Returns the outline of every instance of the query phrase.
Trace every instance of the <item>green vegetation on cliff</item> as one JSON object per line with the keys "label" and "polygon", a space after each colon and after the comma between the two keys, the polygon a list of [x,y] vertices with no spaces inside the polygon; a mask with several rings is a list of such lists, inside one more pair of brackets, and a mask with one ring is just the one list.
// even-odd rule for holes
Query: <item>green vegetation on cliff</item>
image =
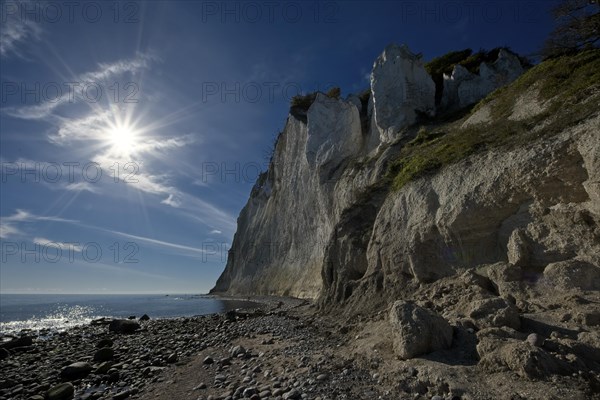
{"label": "green vegetation on cliff", "polygon": [[[516,146],[528,143],[543,135],[555,134],[588,118],[598,112],[598,101],[600,97],[600,50],[588,50],[573,56],[566,56],[546,61],[532,68],[511,84],[492,93],[475,106],[466,116],[450,122],[435,120],[420,128],[415,138],[404,146],[398,158],[390,166],[387,178],[393,182],[393,188],[397,190],[413,180],[463,159],[474,153],[502,146]],[[525,112],[524,116],[517,118],[509,118],[521,107],[533,105],[537,108],[537,112]],[[477,113],[482,114],[483,121],[463,127],[464,122]],[[523,104],[518,103],[519,99],[523,99]]]}

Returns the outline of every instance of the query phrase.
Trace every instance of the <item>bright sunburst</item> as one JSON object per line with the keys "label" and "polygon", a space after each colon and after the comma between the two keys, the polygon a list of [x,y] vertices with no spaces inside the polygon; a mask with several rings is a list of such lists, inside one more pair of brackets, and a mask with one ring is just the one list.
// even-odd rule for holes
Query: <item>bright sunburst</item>
{"label": "bright sunburst", "polygon": [[108,132],[108,138],[111,151],[119,155],[128,156],[134,153],[139,143],[139,139],[137,133],[133,128],[126,125],[111,127]]}

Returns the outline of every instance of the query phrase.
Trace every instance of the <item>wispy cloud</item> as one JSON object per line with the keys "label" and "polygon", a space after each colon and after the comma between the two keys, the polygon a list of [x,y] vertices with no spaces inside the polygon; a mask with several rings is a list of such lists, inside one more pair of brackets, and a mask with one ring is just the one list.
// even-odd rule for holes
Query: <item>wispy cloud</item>
{"label": "wispy cloud", "polygon": [[0,238],[3,239],[7,239],[11,237],[22,235],[22,232],[17,228],[12,225],[8,224],[9,223],[0,222]]}
{"label": "wispy cloud", "polygon": [[24,56],[21,50],[21,46],[25,43],[40,39],[42,31],[41,27],[37,22],[23,18],[21,11],[22,8],[32,4],[30,1],[17,2],[16,0],[11,2],[7,2],[2,4],[3,12],[2,30],[0,28],[0,56],[6,57],[12,54],[20,57]]}
{"label": "wispy cloud", "polygon": [[77,183],[72,183],[68,184],[64,187],[66,190],[73,191],[77,192],[86,191],[93,193],[98,193],[98,189],[90,184],[89,182],[75,182]]}
{"label": "wispy cloud", "polygon": [[211,234],[222,234],[222,231],[214,229],[215,230],[211,230],[210,233]]}
{"label": "wispy cloud", "polygon": [[36,244],[41,246],[48,247],[47,246],[60,248],[62,250],[66,250],[80,252],[84,249],[81,245],[73,243],[68,243],[56,241],[41,237],[35,237],[32,241]]}
{"label": "wispy cloud", "polygon": [[25,222],[48,221],[72,223],[79,222],[75,220],[67,219],[56,216],[41,216],[33,214],[25,210],[17,209],[14,215],[4,217],[0,217],[0,238],[7,239],[11,237],[23,235],[22,230],[17,225]]}
{"label": "wispy cloud", "polygon": [[69,222],[77,222],[76,220],[68,219],[56,216],[41,216],[33,214],[25,210],[17,209],[14,215],[6,217],[0,217],[0,219],[3,223],[8,222],[20,222],[43,221]]}
{"label": "wispy cloud", "polygon": [[163,247],[187,251],[195,253],[204,254],[205,250],[193,247],[170,242],[160,240],[142,236],[134,235],[119,231],[114,230],[100,229],[105,232],[124,237],[130,239],[146,243],[160,247]]}
{"label": "wispy cloud", "polygon": [[[3,112],[13,117],[24,119],[42,119],[51,117],[55,109],[64,104],[73,104],[88,100],[84,98],[82,90],[76,90],[77,85],[110,83],[108,80],[126,73],[135,74],[149,67],[152,62],[156,57],[149,53],[138,53],[134,58],[108,63],[100,63],[96,70],[88,72],[69,78],[69,86],[68,95],[61,96],[57,99],[30,106],[14,107],[3,108]],[[94,114],[90,119],[101,117]],[[88,124],[93,124],[93,121],[87,121]]]}
{"label": "wispy cloud", "polygon": [[180,207],[181,203],[181,201],[176,197],[172,194],[168,194],[170,195],[165,199],[161,201],[161,204],[165,204],[170,206],[176,208]]}

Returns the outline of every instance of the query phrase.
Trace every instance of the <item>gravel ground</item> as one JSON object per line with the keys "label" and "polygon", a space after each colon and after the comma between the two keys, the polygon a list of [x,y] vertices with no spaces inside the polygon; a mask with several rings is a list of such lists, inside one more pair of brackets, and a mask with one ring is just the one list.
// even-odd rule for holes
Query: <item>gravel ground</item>
{"label": "gravel ground", "polygon": [[295,299],[261,298],[262,308],[188,318],[128,321],[119,329],[138,328],[132,333],[115,332],[116,327],[105,321],[74,328],[62,333],[44,336],[25,336],[7,350],[0,348],[0,399],[60,400],[65,399],[190,399],[194,400],[265,399],[409,399],[417,400],[544,399],[597,399],[585,377],[554,377],[550,380],[525,380],[510,373],[489,374],[482,371],[466,349],[471,346],[458,339],[452,349],[405,361],[397,360],[392,349],[390,327],[383,313],[346,320],[340,315],[318,313],[313,303]]}

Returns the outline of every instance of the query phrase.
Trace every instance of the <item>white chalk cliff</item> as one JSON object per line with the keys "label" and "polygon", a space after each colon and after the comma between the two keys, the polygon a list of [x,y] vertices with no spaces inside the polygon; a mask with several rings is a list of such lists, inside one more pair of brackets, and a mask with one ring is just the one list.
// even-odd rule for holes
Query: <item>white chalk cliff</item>
{"label": "white chalk cliff", "polygon": [[[275,294],[320,299],[322,305],[384,303],[411,286],[431,282],[469,268],[501,262],[542,268],[558,262],[577,262],[593,266],[592,275],[600,270],[600,147],[598,114],[556,133],[516,148],[481,151],[445,166],[434,173],[411,181],[397,191],[383,184],[390,162],[398,159],[404,146],[415,134],[414,123],[435,113],[435,84],[425,70],[421,59],[405,47],[389,46],[375,61],[371,77],[371,92],[368,101],[354,96],[338,100],[319,94],[304,116],[291,112],[277,141],[268,171],[261,175],[238,219],[238,226],[226,266],[213,291],[231,294]],[[501,50],[498,60],[490,65],[482,63],[478,76],[457,65],[451,77],[445,77],[443,105],[447,109],[461,109],[480,100],[496,89],[517,79],[524,71],[517,57]],[[493,121],[483,118],[477,124],[489,124],[484,130],[494,131]],[[542,132],[546,127],[541,125],[534,128]]]}

